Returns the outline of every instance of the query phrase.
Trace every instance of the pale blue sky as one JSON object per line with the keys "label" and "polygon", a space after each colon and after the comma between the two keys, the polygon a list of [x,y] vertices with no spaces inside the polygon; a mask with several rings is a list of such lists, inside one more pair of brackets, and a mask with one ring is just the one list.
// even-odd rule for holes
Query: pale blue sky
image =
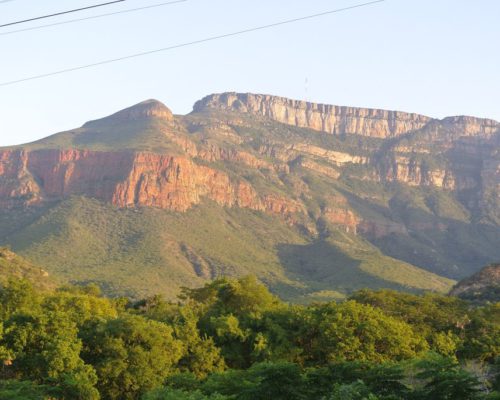
{"label": "pale blue sky", "polygon": [[[160,99],[177,114],[188,113],[196,100],[210,93],[228,91],[267,93],[325,103],[404,110],[439,117],[464,114],[500,119],[500,0],[388,0],[383,3],[281,27],[90,69],[0,88],[0,146],[31,141],[59,131],[79,126],[88,120],[103,116],[148,98]],[[184,3],[134,13],[10,35],[0,35],[0,83],[25,77],[162,47],[360,3],[353,0],[190,0]],[[0,4],[0,24],[53,12],[95,4],[104,0],[14,0]],[[55,21],[159,3],[165,0],[128,0],[117,5],[50,20]],[[22,26],[27,27],[50,22],[46,20]],[[1,34],[13,28],[0,28]],[[307,94],[305,87],[306,77],[309,83]]]}

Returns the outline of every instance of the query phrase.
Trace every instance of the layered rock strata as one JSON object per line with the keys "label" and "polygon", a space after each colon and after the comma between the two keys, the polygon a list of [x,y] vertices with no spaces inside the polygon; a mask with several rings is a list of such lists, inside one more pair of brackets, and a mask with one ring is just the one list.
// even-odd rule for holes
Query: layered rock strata
{"label": "layered rock strata", "polygon": [[288,217],[297,212],[302,212],[302,206],[293,200],[271,194],[258,194],[250,184],[243,180],[233,180],[224,172],[194,163],[190,158],[140,152],[119,152],[115,153],[78,150],[42,150],[29,152],[20,150],[0,152],[0,206],[26,205],[26,198],[31,205],[48,200],[57,200],[73,195],[85,195],[109,202],[121,207],[149,206],[178,211],[184,211],[201,202],[204,197],[224,206],[235,206],[263,211]]}

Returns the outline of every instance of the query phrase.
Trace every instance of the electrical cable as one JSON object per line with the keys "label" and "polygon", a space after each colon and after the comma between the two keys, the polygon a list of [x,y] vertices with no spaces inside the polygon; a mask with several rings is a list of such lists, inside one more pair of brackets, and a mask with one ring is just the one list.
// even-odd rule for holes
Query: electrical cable
{"label": "electrical cable", "polygon": [[115,0],[109,2],[97,4],[85,7],[65,11],[37,17],[31,18],[25,20],[17,21],[5,24],[0,25],[0,28],[30,22],[42,19],[51,18],[57,16],[78,12],[95,8],[101,7],[118,3],[124,2],[127,0]]}
{"label": "electrical cable", "polygon": [[[81,18],[64,21],[48,24],[31,27],[10,31],[4,32],[0,32],[0,36],[9,35],[21,32],[35,30],[62,25],[83,21],[101,18],[111,16],[128,13],[169,5],[186,2],[189,0],[176,0],[174,1],[164,2],[147,6],[129,9],[123,10]],[[12,1],[14,0],[7,0]]]}
{"label": "electrical cable", "polygon": [[28,77],[16,80],[4,82],[0,83],[0,87],[5,86],[12,85],[28,81],[35,80],[85,69],[135,58],[185,47],[218,40],[221,39],[240,35],[263,30],[311,19],[342,12],[375,4],[385,2],[385,0],[376,0],[358,4],[351,6],[300,17],[260,26],[250,28],[225,34],[205,38],[153,50],[142,52],[102,61],[61,70]]}

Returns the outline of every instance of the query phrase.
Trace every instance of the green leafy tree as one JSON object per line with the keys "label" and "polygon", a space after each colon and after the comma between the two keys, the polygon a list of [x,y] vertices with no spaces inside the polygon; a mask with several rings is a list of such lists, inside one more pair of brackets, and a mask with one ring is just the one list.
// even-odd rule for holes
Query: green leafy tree
{"label": "green leafy tree", "polygon": [[51,294],[46,295],[41,302],[41,306],[44,312],[55,312],[64,313],[66,317],[80,327],[89,321],[97,319],[107,319],[117,317],[117,311],[114,304],[108,299],[96,296],[92,294],[85,293],[82,288],[82,291],[76,291],[72,292],[66,291],[61,291]]}
{"label": "green leafy tree", "polygon": [[282,400],[297,400],[306,399],[305,381],[300,368],[297,364],[284,362],[280,363],[257,363],[247,370],[231,370],[221,373],[211,375],[208,379],[202,386],[202,391],[211,394],[219,393],[240,400],[265,400],[269,399]]}
{"label": "green leafy tree", "polygon": [[222,371],[225,367],[225,363],[220,350],[215,344],[213,338],[202,335],[198,326],[199,320],[202,313],[202,306],[198,303],[194,301],[188,301],[181,305],[166,302],[161,296],[154,296],[139,302],[134,305],[134,312],[138,313],[148,318],[165,323],[172,327],[174,333],[174,337],[182,343],[183,347],[183,354],[178,363],[178,367],[181,372],[191,372],[200,378],[205,378],[208,374]]}
{"label": "green leafy tree", "polygon": [[434,356],[420,361],[417,365],[421,370],[416,376],[424,382],[423,387],[416,392],[415,399],[452,400],[473,400],[481,398],[480,387],[480,383],[477,378],[473,376],[461,368],[459,364],[453,359],[439,356]]}
{"label": "green leafy tree", "polygon": [[183,298],[190,298],[208,306],[210,309],[208,313],[219,315],[233,314],[237,316],[256,315],[260,315],[265,311],[277,309],[285,305],[253,276],[247,276],[237,280],[224,278],[212,282],[199,289],[183,289]]}
{"label": "green leafy tree", "polygon": [[369,388],[361,381],[358,381],[350,384],[339,384],[335,385],[332,394],[328,398],[328,400],[380,400],[375,394],[371,393]]}
{"label": "green leafy tree", "polygon": [[310,331],[314,334],[309,337],[310,356],[315,363],[326,364],[330,362],[345,360],[374,361],[380,362],[413,358],[428,348],[424,338],[415,332],[407,323],[386,315],[380,310],[368,305],[360,304],[354,301],[348,301],[341,304],[330,303],[317,306],[312,310],[313,316],[312,322],[316,327]]}
{"label": "green leafy tree", "polygon": [[362,362],[342,362],[328,365],[327,367],[309,369],[306,374],[306,378],[309,398],[321,398],[326,396],[331,393],[334,385],[338,386],[355,384],[359,382],[363,382],[369,392],[385,399],[387,395],[399,399],[406,399],[410,391],[408,387],[402,383],[405,378],[405,370],[401,365],[392,363],[383,364]]}
{"label": "green leafy tree", "polygon": [[363,304],[371,305],[382,310],[385,314],[405,321],[424,337],[433,351],[445,355],[453,355],[459,348],[465,327],[470,323],[470,310],[467,303],[457,298],[431,293],[427,293],[423,295],[417,295],[387,290],[374,291],[366,289],[357,292],[349,298]]}
{"label": "green leafy tree", "polygon": [[66,391],[71,391],[74,399],[98,399],[98,393],[94,386],[98,382],[94,369],[80,358],[82,346],[81,340],[77,337],[78,331],[76,325],[62,312],[49,311],[41,314],[13,314],[5,323],[5,333],[2,341],[4,346],[11,352],[13,360],[11,365],[7,367],[9,373],[22,379],[28,379],[38,382],[64,386]]}
{"label": "green leafy tree", "polygon": [[198,325],[201,333],[213,338],[216,346],[220,348],[225,361],[230,367],[239,368],[247,368],[258,359],[258,353],[263,349],[259,346],[265,345],[262,341],[263,337],[259,331],[264,314],[268,312],[286,308],[286,305],[268,291],[266,287],[258,282],[255,277],[249,276],[238,280],[226,279],[219,279],[199,289],[184,289],[183,298],[193,300],[202,305],[202,311]]}
{"label": "green leafy tree", "polygon": [[233,398],[237,397],[239,394],[255,385],[255,383],[247,372],[246,370],[241,370],[231,369],[220,373],[216,373],[209,376],[200,389],[205,393],[212,394],[218,393]]}
{"label": "green leafy tree", "polygon": [[168,388],[164,388],[158,389],[148,393],[142,397],[142,400],[229,400],[229,398],[220,394],[206,395],[198,391],[191,391],[191,392]]}
{"label": "green leafy tree", "polygon": [[471,317],[470,323],[464,328],[464,341],[458,352],[459,357],[470,359],[478,359],[491,361],[500,356],[500,303],[496,303],[488,306],[477,308]]}
{"label": "green leafy tree", "polygon": [[148,320],[139,316],[125,315],[119,318],[99,323],[89,327],[82,334],[85,346],[83,353],[84,359],[95,367],[99,378],[98,385],[99,390],[104,399],[136,399],[148,391],[161,385],[168,376],[175,372],[177,363],[182,355],[182,343],[173,337],[173,329],[167,325],[156,321]]}
{"label": "green leafy tree", "polygon": [[237,397],[242,400],[265,400],[269,399],[280,400],[300,400],[305,399],[305,392],[304,381],[300,367],[296,364],[285,362],[280,363],[261,363],[253,365],[248,371],[249,378],[253,383],[242,390],[242,391]]}
{"label": "green leafy tree", "polygon": [[37,309],[39,311],[41,296],[34,289],[32,285],[29,281],[24,280],[10,279],[4,286],[0,288],[0,320],[7,320],[11,315],[25,311],[33,312]]}
{"label": "green leafy tree", "polygon": [[56,398],[52,388],[44,385],[38,385],[32,382],[27,381],[7,380],[0,380],[0,399],[9,400],[46,400],[50,398]]}

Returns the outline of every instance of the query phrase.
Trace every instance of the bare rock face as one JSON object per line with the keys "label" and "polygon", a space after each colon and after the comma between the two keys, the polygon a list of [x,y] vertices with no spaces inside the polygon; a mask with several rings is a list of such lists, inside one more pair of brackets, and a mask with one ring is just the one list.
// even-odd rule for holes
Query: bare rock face
{"label": "bare rock face", "polygon": [[70,150],[7,151],[0,153],[0,206],[7,207],[20,202],[27,206],[22,197],[28,198],[31,205],[47,200],[58,200],[73,195],[87,195],[123,207],[148,206],[178,211],[184,211],[201,202],[203,198],[212,200],[223,206],[238,206],[280,215],[288,219],[295,213],[303,211],[300,204],[290,199],[275,195],[259,195],[249,183],[242,180],[234,181],[224,172],[205,166],[196,164],[189,158],[142,152],[101,152],[74,149]]}
{"label": "bare rock face", "polygon": [[323,210],[323,217],[330,223],[334,225],[338,225],[343,227],[347,233],[351,233],[356,234],[359,221],[357,216],[350,210],[346,208],[332,208],[328,207]]}
{"label": "bare rock face", "polygon": [[349,107],[343,107],[305,102],[267,95],[225,93],[208,96],[196,103],[194,107],[195,111],[211,108],[244,112],[263,116],[287,124],[334,134],[346,133],[381,138],[393,137],[422,128],[432,119],[422,115],[394,111]]}
{"label": "bare rock face", "polygon": [[28,158],[26,152],[22,151],[6,151],[0,153],[0,206],[7,207],[18,204],[20,202],[26,205],[30,205],[39,201],[40,197],[39,188],[27,170],[27,166]]}
{"label": "bare rock face", "polygon": [[455,189],[457,184],[452,167],[448,169],[432,168],[420,161],[415,157],[411,156],[394,154],[390,156],[390,162],[384,170],[382,178],[387,181],[403,182],[411,186],[433,186],[451,190]]}
{"label": "bare rock face", "polygon": [[468,116],[455,116],[446,118],[441,121],[443,125],[457,136],[490,136],[498,132],[499,126],[498,122],[493,120],[479,118]]}

